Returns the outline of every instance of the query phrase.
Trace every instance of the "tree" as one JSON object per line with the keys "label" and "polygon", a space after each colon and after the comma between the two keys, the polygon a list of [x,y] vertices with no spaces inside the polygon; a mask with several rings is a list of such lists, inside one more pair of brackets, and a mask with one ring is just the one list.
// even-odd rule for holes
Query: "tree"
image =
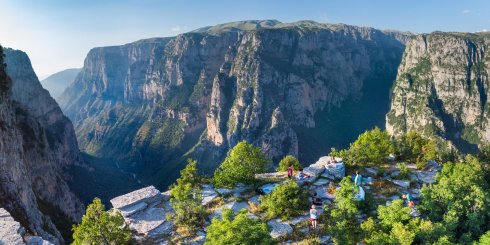
{"label": "tree", "polygon": [[278,186],[268,195],[261,197],[261,208],[265,210],[266,218],[273,218],[280,215],[283,219],[287,219],[295,215],[300,214],[309,207],[309,203],[305,191],[294,181],[287,181],[282,184]]}
{"label": "tree", "polygon": [[486,245],[490,244],[490,230],[485,233],[485,234],[480,237],[479,242],[474,245]]}
{"label": "tree", "polygon": [[109,245],[129,244],[131,240],[131,235],[130,231],[124,222],[124,218],[117,212],[106,212],[104,206],[99,198],[95,198],[92,203],[87,208],[85,216],[82,219],[82,224],[74,225],[72,229],[74,233],[73,234],[74,244],[87,244],[96,245],[100,244]]}
{"label": "tree", "polygon": [[241,210],[236,217],[233,217],[233,213],[230,209],[226,209],[223,213],[222,219],[214,218],[208,228],[205,245],[209,245],[250,245],[261,244],[265,245],[273,243],[271,236],[270,238],[269,229],[266,224],[260,221],[256,218],[251,218],[245,209]]}
{"label": "tree", "polygon": [[347,161],[352,164],[361,166],[368,165],[373,165],[383,163],[387,161],[388,154],[394,153],[394,147],[390,139],[389,135],[386,131],[382,131],[377,127],[371,131],[367,131],[360,135],[356,141],[350,144],[350,146],[346,153],[344,153]]}
{"label": "tree", "polygon": [[171,187],[171,196],[170,203],[175,212],[174,220],[177,225],[184,226],[193,230],[203,225],[206,213],[204,208],[202,205],[202,192],[200,186],[201,178],[197,173],[197,162],[189,158],[188,165],[180,172],[181,176],[177,181],[177,184]]}
{"label": "tree", "polygon": [[261,173],[265,172],[267,165],[269,161],[259,148],[242,141],[229,151],[226,158],[214,174],[214,181],[216,186],[222,186],[233,187],[235,184],[240,182],[245,183],[253,183],[255,180],[255,174]]}
{"label": "tree", "polygon": [[329,218],[328,230],[332,236],[336,244],[356,244],[359,238],[360,234],[356,216],[358,212],[358,202],[353,199],[357,190],[354,186],[349,177],[346,177],[340,181],[340,188],[336,190],[335,206],[337,207],[330,211]]}
{"label": "tree", "polygon": [[490,193],[489,186],[485,178],[485,173],[482,168],[482,164],[474,157],[470,155],[465,158],[465,163],[453,163],[449,162],[443,165],[441,173],[437,175],[434,183],[430,186],[424,186],[421,190],[422,203],[419,207],[420,210],[427,213],[430,219],[434,222],[441,222],[449,233],[454,234],[456,241],[466,244],[477,238],[490,228]]}
{"label": "tree", "polygon": [[295,157],[291,155],[286,155],[279,163],[279,165],[277,169],[275,170],[280,171],[286,171],[290,165],[291,166],[292,166],[294,170],[298,170],[302,167],[301,166],[299,162]]}
{"label": "tree", "polygon": [[376,223],[373,218],[370,218],[361,224],[361,228],[364,234],[364,240],[366,244],[400,244],[404,245],[415,244],[431,244],[442,241],[445,233],[440,224],[434,224],[428,220],[423,220],[419,218],[412,218],[410,215],[411,208],[405,206],[402,200],[395,200],[390,204],[385,206],[383,205],[378,206],[378,215],[379,223]]}

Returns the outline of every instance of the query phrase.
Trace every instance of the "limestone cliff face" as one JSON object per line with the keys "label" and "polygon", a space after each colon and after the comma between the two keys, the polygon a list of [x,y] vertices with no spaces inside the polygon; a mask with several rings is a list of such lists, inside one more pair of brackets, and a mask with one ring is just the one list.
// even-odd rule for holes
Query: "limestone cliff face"
{"label": "limestone cliff face", "polygon": [[415,130],[428,134],[434,134],[449,140],[457,147],[464,151],[470,151],[475,149],[475,144],[490,140],[490,129],[488,121],[490,111],[487,102],[489,91],[490,55],[489,51],[490,37],[488,33],[473,34],[451,33],[434,33],[425,35],[419,35],[408,42],[393,89],[391,109],[387,116],[387,129],[397,135],[411,130]]}
{"label": "limestone cliff face", "polygon": [[[380,96],[387,99],[377,104],[385,114],[388,108],[388,91],[401,58],[407,34],[381,31],[375,29],[343,25],[329,25],[306,21],[294,23],[282,23],[275,21],[250,21],[225,24],[201,29],[175,37],[144,40],[117,47],[95,48],[89,52],[83,69],[73,85],[61,97],[61,107],[74,123],[81,148],[92,154],[110,156],[134,162],[153,162],[152,176],[171,176],[176,167],[170,164],[190,155],[203,162],[212,162],[212,166],[216,166],[225,151],[243,139],[258,145],[273,159],[289,153],[308,160],[315,159],[329,149],[301,149],[300,145],[311,145],[318,141],[303,132],[308,132],[315,137],[333,120],[341,118],[349,123],[367,110],[350,106],[352,118],[343,118],[331,113],[333,109],[364,100],[377,101]],[[377,124],[377,119],[361,119],[357,130],[364,130]],[[319,141],[343,139],[349,142],[351,135],[319,139]]]}
{"label": "limestone cliff face", "polygon": [[76,197],[72,194],[65,181],[63,171],[68,165],[78,163],[79,153],[73,128],[70,122],[62,113],[56,103],[42,87],[33,71],[29,60],[26,54],[20,51],[5,49],[5,57],[6,69],[2,66],[1,73],[2,85],[0,108],[0,172],[0,205],[8,211],[27,228],[29,232],[36,233],[47,239],[56,243],[64,242],[56,225],[64,216],[67,221],[77,221],[81,218],[83,207]]}

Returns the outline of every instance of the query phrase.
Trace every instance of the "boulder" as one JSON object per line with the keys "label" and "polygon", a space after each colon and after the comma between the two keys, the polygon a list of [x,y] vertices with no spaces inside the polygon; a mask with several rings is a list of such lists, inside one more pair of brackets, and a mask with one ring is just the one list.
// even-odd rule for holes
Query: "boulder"
{"label": "boulder", "polygon": [[9,212],[2,208],[0,208],[0,244],[12,244],[16,245],[19,244],[24,244],[23,238],[22,237],[25,233],[25,229],[21,226],[19,222],[17,222],[11,217]]}
{"label": "boulder", "polygon": [[134,205],[140,202],[144,202],[148,204],[150,203],[154,203],[165,200],[163,194],[153,186],[149,186],[144,188],[143,188],[121,196],[119,196],[110,200],[111,203],[114,208],[119,209]]}
{"label": "boulder", "polygon": [[327,235],[323,235],[325,236],[321,236],[320,239],[320,244],[326,244],[331,240],[331,236]]}
{"label": "boulder", "polygon": [[234,213],[238,213],[240,210],[245,209],[249,210],[250,209],[248,203],[246,202],[233,202],[226,204],[225,207],[232,210]]}
{"label": "boulder", "polygon": [[164,210],[161,208],[149,208],[144,211],[135,215],[133,215],[128,218],[126,218],[126,222],[129,224],[129,228],[139,234],[148,234],[149,232],[163,224],[166,220],[166,216]]}
{"label": "boulder", "polygon": [[430,184],[434,182],[435,180],[436,175],[437,171],[419,171],[421,172],[417,172],[416,174],[418,181],[424,184]]}
{"label": "boulder", "polygon": [[260,206],[260,198],[259,200],[260,196],[259,195],[255,195],[257,196],[254,196],[248,200],[249,204],[253,204],[258,206],[259,204]]}
{"label": "boulder", "polygon": [[278,219],[274,219],[267,222],[267,224],[272,230],[270,234],[273,239],[276,239],[284,236],[289,234],[293,232],[293,228],[288,224],[284,222],[282,222]]}
{"label": "boulder", "polygon": [[305,221],[309,220],[309,215],[302,215],[304,216],[299,216],[294,218],[289,221],[286,222],[290,224],[291,225],[297,226],[296,225]]}
{"label": "boulder", "polygon": [[373,177],[376,177],[378,173],[378,169],[377,167],[373,167],[371,168],[365,168],[365,172],[369,175]]}
{"label": "boulder", "polygon": [[408,188],[410,185],[410,181],[404,180],[391,180],[391,182],[399,186],[404,188]]}
{"label": "boulder", "polygon": [[170,236],[173,230],[174,226],[174,225],[172,222],[166,221],[160,225],[147,233],[147,237],[151,239],[161,238]]}
{"label": "boulder", "polygon": [[268,173],[256,174],[255,177],[256,179],[270,181],[282,181],[287,179],[287,172],[283,171],[281,172],[276,172]]}
{"label": "boulder", "polygon": [[318,180],[313,183],[313,185],[318,186],[322,186],[327,184],[331,181],[328,180],[323,178],[319,178]]}
{"label": "boulder", "polygon": [[328,172],[334,176],[338,179],[341,179],[345,177],[345,164],[342,162],[338,162],[340,163],[335,163],[327,165],[326,167]]}
{"label": "boulder", "polygon": [[134,204],[129,206],[124,207],[118,210],[122,211],[121,212],[121,215],[124,217],[128,217],[141,211],[145,209],[148,205],[144,202],[138,202]]}
{"label": "boulder", "polygon": [[337,178],[329,172],[327,171],[325,171],[322,175],[321,173],[321,177],[331,180],[335,180]]}
{"label": "boulder", "polygon": [[227,195],[232,193],[232,189],[224,188],[217,188],[216,191],[218,193],[221,195]]}
{"label": "boulder", "polygon": [[308,175],[316,178],[317,177],[321,175],[325,170],[325,166],[321,164],[311,164],[310,166],[303,169],[303,172]]}

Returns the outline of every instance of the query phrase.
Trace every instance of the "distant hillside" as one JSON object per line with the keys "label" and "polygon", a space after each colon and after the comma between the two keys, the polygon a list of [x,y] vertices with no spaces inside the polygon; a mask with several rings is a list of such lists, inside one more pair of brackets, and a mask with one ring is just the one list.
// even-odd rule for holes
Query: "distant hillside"
{"label": "distant hillside", "polygon": [[49,76],[41,81],[42,86],[47,90],[48,90],[53,98],[57,99],[62,93],[74,80],[78,74],[81,70],[81,68],[73,68],[71,69],[67,69],[56,73]]}

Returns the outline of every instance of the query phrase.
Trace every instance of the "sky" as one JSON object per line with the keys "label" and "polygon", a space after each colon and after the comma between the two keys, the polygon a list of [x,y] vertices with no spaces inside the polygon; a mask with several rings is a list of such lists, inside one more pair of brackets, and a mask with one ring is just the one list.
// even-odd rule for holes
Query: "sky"
{"label": "sky", "polygon": [[407,1],[385,0],[255,0],[238,1],[227,0],[70,0],[0,0],[0,45],[25,51],[29,56],[37,74],[41,78],[65,69],[82,67],[85,56],[92,47],[119,45],[146,38],[173,36],[202,27],[233,21],[267,19],[274,19],[284,22],[292,22],[300,20],[311,20],[323,23],[341,23],[372,27],[380,29],[391,29],[421,33],[440,31],[474,32],[490,30],[490,0],[413,0]]}

